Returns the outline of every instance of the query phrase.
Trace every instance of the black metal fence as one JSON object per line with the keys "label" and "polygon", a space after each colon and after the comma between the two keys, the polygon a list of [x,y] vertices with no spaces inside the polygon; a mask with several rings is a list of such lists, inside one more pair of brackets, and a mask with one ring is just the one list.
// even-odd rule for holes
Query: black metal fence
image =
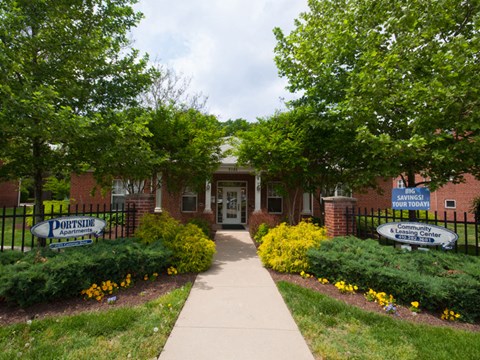
{"label": "black metal fence", "polygon": [[[480,225],[479,221],[469,221],[467,212],[458,215],[455,211],[449,219],[447,212],[442,213],[425,211],[415,211],[416,218],[415,222],[430,224],[444,227],[458,234],[458,238],[452,251],[456,253],[463,253],[478,256],[480,252],[479,243],[479,229]],[[381,236],[380,236],[376,230],[379,225],[390,222],[410,221],[408,211],[394,211],[390,209],[385,210],[363,209],[348,208],[345,215],[347,219],[347,233],[363,239],[378,239],[381,244],[388,245],[394,245],[399,243]],[[436,250],[442,247],[436,246]]]}
{"label": "black metal fence", "polygon": [[[106,225],[100,237],[95,238],[94,235],[65,239],[47,239],[47,246],[53,242],[63,242],[73,240],[94,238],[97,239],[114,239],[132,236],[135,230],[136,218],[136,210],[134,205],[123,206],[89,205],[85,205],[80,206],[76,205],[61,206],[47,206],[43,208],[44,219],[47,220],[52,218],[72,216],[87,216],[96,217],[105,220]],[[35,223],[36,214],[33,206],[21,206],[19,207],[4,207],[0,209],[0,251],[9,250],[27,251],[36,246],[39,240],[29,231]]]}

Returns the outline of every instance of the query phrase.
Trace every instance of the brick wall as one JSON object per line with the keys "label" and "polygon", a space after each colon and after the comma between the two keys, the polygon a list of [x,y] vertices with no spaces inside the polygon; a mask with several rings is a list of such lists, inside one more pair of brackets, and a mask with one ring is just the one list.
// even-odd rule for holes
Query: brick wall
{"label": "brick wall", "polygon": [[130,208],[134,207],[136,210],[135,216],[131,216],[131,213],[127,213],[127,219],[128,229],[137,229],[141,221],[142,217],[146,214],[153,214],[155,206],[155,194],[133,194],[131,195],[126,195],[125,200],[125,208]]}
{"label": "brick wall", "polygon": [[[348,197],[328,197],[323,199],[325,206],[325,225],[327,229],[327,233],[328,237],[345,236],[350,233],[354,233],[354,229],[352,229],[353,224],[347,224],[347,219],[346,214],[347,208],[350,209],[356,205],[356,199]],[[349,231],[347,233],[347,227]]]}
{"label": "brick wall", "polygon": [[[91,204],[95,205],[99,204],[102,209],[104,205],[109,209],[111,202],[111,195],[110,190],[102,194],[102,190],[98,187],[92,172],[88,172],[81,174],[71,174],[71,186],[70,195],[71,203],[75,205],[76,203],[80,207],[84,205],[88,206]],[[94,194],[92,197],[92,192],[95,188]]]}
{"label": "brick wall", "polygon": [[368,211],[373,208],[374,210],[381,209],[391,208],[391,197],[393,185],[393,182],[391,178],[377,178],[377,184],[379,189],[369,189],[364,191],[360,191],[354,192],[352,196],[357,199],[357,207],[362,210],[366,208]]}
{"label": "brick wall", "polygon": [[0,183],[0,207],[4,206],[9,207],[18,206],[19,193],[18,182],[10,181],[8,182],[4,182]]}

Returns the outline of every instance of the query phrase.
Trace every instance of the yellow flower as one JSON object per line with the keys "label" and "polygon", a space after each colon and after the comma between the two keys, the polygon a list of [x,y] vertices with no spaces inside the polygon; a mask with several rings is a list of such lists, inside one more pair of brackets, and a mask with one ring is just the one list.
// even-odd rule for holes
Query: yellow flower
{"label": "yellow flower", "polygon": [[415,301],[411,302],[411,305],[416,308],[420,307],[419,306],[419,302]]}

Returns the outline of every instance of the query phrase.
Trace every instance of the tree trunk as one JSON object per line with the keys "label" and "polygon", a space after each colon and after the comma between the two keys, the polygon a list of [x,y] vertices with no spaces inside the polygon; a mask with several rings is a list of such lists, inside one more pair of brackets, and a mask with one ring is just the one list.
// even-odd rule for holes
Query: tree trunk
{"label": "tree trunk", "polygon": [[[34,223],[36,224],[43,221],[44,219],[43,194],[43,173],[41,165],[35,163],[34,168],[34,209],[35,219]],[[41,146],[38,142],[34,142],[33,147],[33,154],[35,159],[41,159]],[[39,246],[44,247],[46,246],[46,238],[37,238],[38,244]]]}
{"label": "tree trunk", "polygon": [[[409,170],[407,174],[407,187],[410,188],[414,188],[416,187],[415,178],[415,174],[414,172]],[[409,221],[414,222],[416,222],[417,219],[416,214],[416,210],[408,210],[409,216]]]}

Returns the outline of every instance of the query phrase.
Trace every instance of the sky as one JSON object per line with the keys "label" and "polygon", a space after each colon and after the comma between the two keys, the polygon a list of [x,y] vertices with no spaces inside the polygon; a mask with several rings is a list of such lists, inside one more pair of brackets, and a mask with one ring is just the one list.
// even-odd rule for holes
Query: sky
{"label": "sky", "polygon": [[276,41],[272,31],[274,27],[280,27],[287,35],[294,27],[294,20],[301,13],[308,9],[307,0],[139,0],[134,9],[142,12],[145,17],[132,33],[133,47],[155,59],[191,80],[189,93],[201,93],[208,97],[207,111],[218,117],[220,121],[242,118],[252,122],[258,117],[267,117],[285,108],[282,98],[287,100],[295,97],[286,90],[287,80],[279,77],[274,60],[274,49]]}

